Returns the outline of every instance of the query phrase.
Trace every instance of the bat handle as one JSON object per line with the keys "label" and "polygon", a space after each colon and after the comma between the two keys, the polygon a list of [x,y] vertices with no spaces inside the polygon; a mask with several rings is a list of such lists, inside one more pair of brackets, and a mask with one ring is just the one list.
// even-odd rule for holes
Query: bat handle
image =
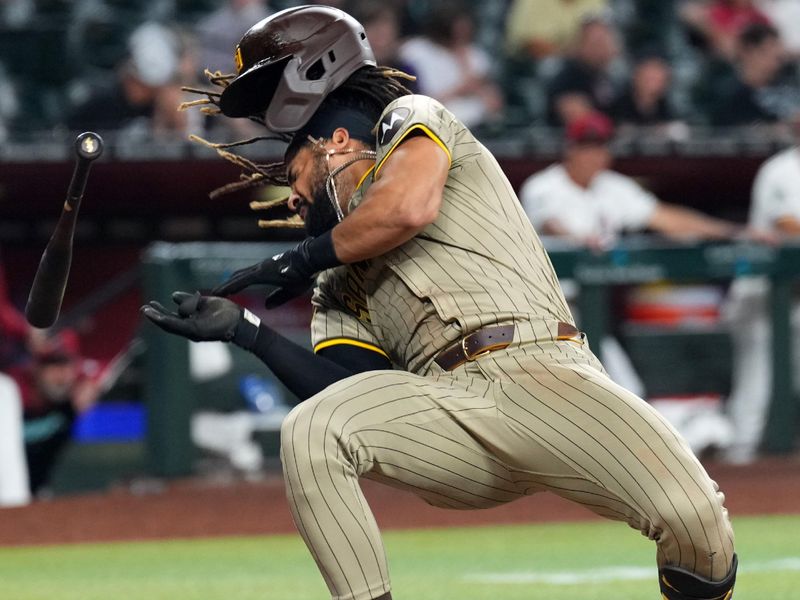
{"label": "bat handle", "polygon": [[79,158],[73,173],[64,204],[64,210],[68,212],[77,212],[81,200],[84,193],[88,177],[88,173],[91,166],[91,161],[85,159]]}

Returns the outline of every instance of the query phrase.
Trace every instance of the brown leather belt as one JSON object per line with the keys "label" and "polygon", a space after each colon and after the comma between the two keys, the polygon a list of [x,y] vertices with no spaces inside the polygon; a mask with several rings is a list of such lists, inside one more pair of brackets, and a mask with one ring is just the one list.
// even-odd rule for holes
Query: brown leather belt
{"label": "brown leather belt", "polygon": [[[461,341],[448,349],[441,352],[433,361],[446,371],[450,371],[467,362],[473,361],[493,351],[504,349],[510,345],[514,336],[515,326],[513,324],[498,326],[488,326],[471,333],[461,339]],[[581,333],[576,327],[568,323],[558,322],[557,339],[564,340],[573,338]]]}

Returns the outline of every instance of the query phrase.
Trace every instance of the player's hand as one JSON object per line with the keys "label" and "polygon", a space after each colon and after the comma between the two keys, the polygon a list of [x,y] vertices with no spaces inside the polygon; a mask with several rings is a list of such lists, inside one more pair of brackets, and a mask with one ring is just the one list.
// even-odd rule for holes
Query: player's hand
{"label": "player's hand", "polygon": [[[268,295],[265,301],[266,308],[274,308],[297,296],[301,295],[313,285],[316,273],[332,265],[328,256],[318,257],[315,253],[315,247],[322,238],[308,238],[294,248],[265,260],[255,265],[234,272],[229,280],[211,290],[213,296],[227,296],[253,285],[266,285],[278,288]],[[332,245],[330,249],[322,248],[327,252],[332,252]]]}
{"label": "player's hand", "polygon": [[173,313],[156,301],[152,301],[140,308],[144,316],[165,331],[185,337],[193,341],[232,341],[243,318],[244,310],[229,299],[177,291],[172,294],[172,299],[177,305],[177,313]]}

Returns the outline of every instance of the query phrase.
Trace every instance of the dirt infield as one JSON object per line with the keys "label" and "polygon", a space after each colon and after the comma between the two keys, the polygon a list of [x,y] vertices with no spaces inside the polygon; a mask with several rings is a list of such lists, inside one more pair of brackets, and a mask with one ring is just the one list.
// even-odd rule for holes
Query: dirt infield
{"label": "dirt infield", "polygon": [[[284,496],[283,481],[275,473],[258,482],[195,480],[173,482],[166,485],[153,482],[113,490],[107,493],[40,501],[26,508],[0,510],[0,546],[98,541],[182,538],[233,535],[253,535],[295,532]],[[363,488],[382,528],[434,527],[525,522],[572,521],[598,518],[586,510],[549,494],[541,494],[493,509],[480,511],[447,511],[428,506],[416,497],[365,481]],[[715,464],[706,465],[709,472],[727,495],[726,505],[734,519],[738,515],[792,513],[800,513],[800,457],[766,459],[746,467],[734,467]]]}

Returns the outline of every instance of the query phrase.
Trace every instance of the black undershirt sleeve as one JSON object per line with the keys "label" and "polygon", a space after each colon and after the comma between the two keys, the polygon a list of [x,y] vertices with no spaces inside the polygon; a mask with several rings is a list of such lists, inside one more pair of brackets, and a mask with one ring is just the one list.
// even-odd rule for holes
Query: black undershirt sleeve
{"label": "black undershirt sleeve", "polygon": [[382,355],[374,351],[346,344],[339,344],[323,349],[317,354],[296,344],[262,323],[254,339],[245,345],[240,344],[255,355],[270,368],[278,379],[302,401],[309,398],[334,383],[349,376],[366,371],[392,368],[390,361]]}

